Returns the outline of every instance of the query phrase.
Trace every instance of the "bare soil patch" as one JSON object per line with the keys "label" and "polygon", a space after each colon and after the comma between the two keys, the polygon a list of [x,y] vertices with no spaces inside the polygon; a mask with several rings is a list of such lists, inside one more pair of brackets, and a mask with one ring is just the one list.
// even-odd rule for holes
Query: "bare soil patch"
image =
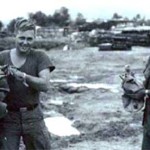
{"label": "bare soil patch", "polygon": [[[133,113],[132,114],[125,111],[122,106],[121,96],[122,90],[120,85],[122,80],[118,76],[123,73],[125,64],[130,64],[134,71],[138,77],[143,78],[142,72],[145,66],[149,54],[147,50],[149,48],[137,47],[133,47],[131,51],[108,51],[106,52],[98,51],[98,48],[87,48],[76,50],[63,51],[61,50],[52,50],[48,52],[49,56],[52,60],[55,65],[56,65],[56,69],[51,75],[50,89],[48,93],[42,95],[43,100],[44,102],[43,107],[48,117],[48,112],[53,110],[58,113],[62,114],[74,122],[73,126],[77,128],[81,132],[81,136],[59,137],[53,134],[51,141],[53,150],[140,150],[142,139],[142,118],[143,112]],[[94,84],[101,83],[109,85],[110,88],[106,88],[92,89],[84,87],[80,89],[71,89],[71,92],[63,88],[69,83],[87,83]],[[58,106],[50,104],[50,100],[59,100],[63,101],[63,104]]]}

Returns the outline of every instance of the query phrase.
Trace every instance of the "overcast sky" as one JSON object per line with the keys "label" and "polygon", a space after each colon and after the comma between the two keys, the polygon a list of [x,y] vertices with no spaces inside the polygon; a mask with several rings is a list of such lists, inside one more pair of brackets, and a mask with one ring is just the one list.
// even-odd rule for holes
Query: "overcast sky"
{"label": "overcast sky", "polygon": [[142,17],[146,17],[146,19],[150,19],[150,0],[2,0],[0,3],[0,20],[7,23],[8,22],[12,19],[19,17],[25,17],[31,12],[36,13],[34,12],[40,11],[44,12],[46,14],[53,14],[55,10],[60,8],[63,6],[69,9],[69,15],[70,13],[72,18],[75,18],[78,12],[82,13],[84,17],[90,20],[99,18],[104,19],[110,19],[115,12],[116,12],[124,17],[132,18],[137,14],[139,13]]}

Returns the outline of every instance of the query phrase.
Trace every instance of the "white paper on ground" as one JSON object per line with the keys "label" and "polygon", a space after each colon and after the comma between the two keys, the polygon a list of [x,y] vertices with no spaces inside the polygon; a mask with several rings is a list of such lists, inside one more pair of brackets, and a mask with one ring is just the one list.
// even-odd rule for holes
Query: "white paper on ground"
{"label": "white paper on ground", "polygon": [[50,133],[51,133],[58,136],[67,136],[76,135],[80,135],[80,133],[77,129],[72,126],[72,121],[71,121],[63,116],[56,116],[58,117],[53,117],[45,118],[44,120],[47,127]]}
{"label": "white paper on ground", "polygon": [[49,100],[50,102],[50,104],[62,106],[60,105],[63,105],[63,101],[61,100]]}

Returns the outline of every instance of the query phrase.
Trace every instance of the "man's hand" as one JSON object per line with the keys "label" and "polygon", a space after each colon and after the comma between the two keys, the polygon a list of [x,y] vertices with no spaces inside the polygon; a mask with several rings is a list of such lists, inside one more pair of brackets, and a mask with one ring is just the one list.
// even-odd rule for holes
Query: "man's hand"
{"label": "man's hand", "polygon": [[9,67],[9,69],[10,75],[11,75],[16,79],[23,82],[23,83],[26,87],[30,86],[26,83],[26,73],[20,71],[16,68],[12,67]]}
{"label": "man's hand", "polygon": [[24,73],[20,71],[16,68],[12,67],[9,68],[10,75],[11,75],[17,79],[18,80],[23,81],[24,79]]}

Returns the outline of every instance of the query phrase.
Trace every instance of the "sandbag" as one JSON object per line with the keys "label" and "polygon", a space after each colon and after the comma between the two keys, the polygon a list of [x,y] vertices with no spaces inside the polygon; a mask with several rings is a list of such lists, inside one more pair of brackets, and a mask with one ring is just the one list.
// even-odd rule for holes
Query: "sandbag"
{"label": "sandbag", "polygon": [[142,108],[144,108],[145,89],[144,85],[139,81],[136,78],[133,72],[132,73],[129,66],[126,66],[125,71],[125,73],[124,74],[120,76],[122,80],[121,84],[122,90],[123,88],[123,93],[121,97],[122,97],[123,108],[127,111],[132,112],[136,112],[140,110],[142,110]]}

